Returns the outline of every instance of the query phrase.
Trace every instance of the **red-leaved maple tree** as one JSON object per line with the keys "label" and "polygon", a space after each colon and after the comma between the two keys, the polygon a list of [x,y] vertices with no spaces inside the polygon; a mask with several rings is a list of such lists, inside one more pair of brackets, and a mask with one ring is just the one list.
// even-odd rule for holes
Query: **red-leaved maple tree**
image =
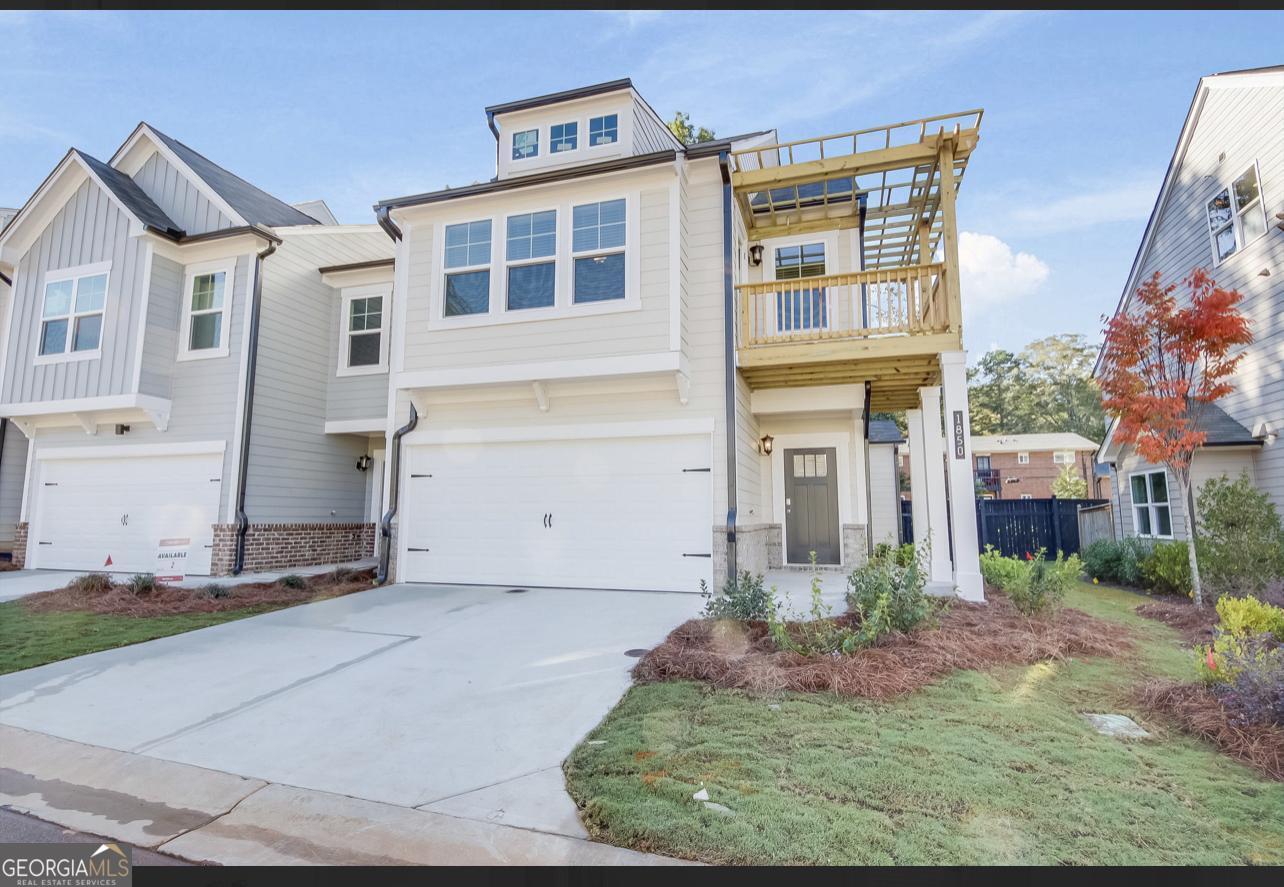
{"label": "red-leaved maple tree", "polygon": [[[1101,368],[1097,377],[1106,412],[1118,417],[1113,436],[1118,443],[1130,445],[1148,462],[1166,465],[1181,489],[1187,540],[1195,540],[1191,502],[1191,466],[1195,452],[1207,438],[1201,421],[1206,406],[1234,391],[1232,378],[1243,354],[1236,349],[1253,341],[1248,323],[1237,308],[1243,297],[1238,291],[1219,288],[1207,270],[1197,267],[1182,283],[1189,288],[1189,297],[1180,301],[1175,297],[1176,284],[1162,285],[1158,271],[1141,285],[1130,304],[1106,322]],[[1195,546],[1188,545],[1194,601],[1202,606],[1203,598]]]}

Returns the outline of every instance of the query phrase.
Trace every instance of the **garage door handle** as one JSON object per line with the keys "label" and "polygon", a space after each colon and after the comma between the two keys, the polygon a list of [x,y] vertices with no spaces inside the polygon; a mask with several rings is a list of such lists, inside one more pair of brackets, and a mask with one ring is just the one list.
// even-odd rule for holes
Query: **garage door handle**
{"label": "garage door handle", "polygon": [[711,553],[685,553],[681,556],[686,557],[711,558]]}

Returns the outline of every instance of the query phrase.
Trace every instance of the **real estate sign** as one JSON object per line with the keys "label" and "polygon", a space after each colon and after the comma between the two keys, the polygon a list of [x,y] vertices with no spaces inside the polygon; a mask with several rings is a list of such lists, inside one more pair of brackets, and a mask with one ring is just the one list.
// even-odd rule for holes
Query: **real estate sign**
{"label": "real estate sign", "polygon": [[153,572],[155,579],[159,581],[174,582],[182,581],[185,577],[187,560],[191,542],[191,538],[168,538],[159,540],[155,564]]}

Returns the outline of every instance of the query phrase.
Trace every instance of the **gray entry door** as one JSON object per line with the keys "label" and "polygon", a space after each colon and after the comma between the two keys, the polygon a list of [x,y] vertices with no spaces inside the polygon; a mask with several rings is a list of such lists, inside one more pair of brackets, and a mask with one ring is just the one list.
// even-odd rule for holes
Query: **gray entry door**
{"label": "gray entry door", "polygon": [[818,564],[840,564],[840,552],[836,450],[832,448],[784,450],[785,491],[786,555],[788,563],[804,564],[809,562],[811,552],[815,551]]}

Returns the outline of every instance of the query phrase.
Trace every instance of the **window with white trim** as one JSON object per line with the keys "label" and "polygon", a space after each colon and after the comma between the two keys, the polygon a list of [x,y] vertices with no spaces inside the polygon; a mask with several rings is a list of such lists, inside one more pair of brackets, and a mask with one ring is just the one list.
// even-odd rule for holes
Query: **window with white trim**
{"label": "window with white trim", "polygon": [[110,263],[47,273],[42,304],[38,359],[51,360],[92,358],[100,354],[103,319],[105,309]]}
{"label": "window with white trim", "polygon": [[446,226],[444,265],[447,270],[445,278],[444,316],[449,317],[488,313],[489,309],[492,223],[490,219]]}
{"label": "window with white trim", "polygon": [[1017,463],[1021,465],[1029,464],[1030,460],[1030,454],[1027,452],[1019,452],[1017,456]]}
{"label": "window with white trim", "polygon": [[230,300],[235,264],[234,260],[216,265],[191,266],[186,271],[182,310],[179,355],[180,360],[222,357],[229,353],[227,324],[227,310]]}
{"label": "window with white trim", "polygon": [[1055,451],[1053,454],[1053,464],[1073,464],[1075,460],[1073,451]]}
{"label": "window with white trim", "polygon": [[538,156],[539,131],[537,128],[513,133],[512,150],[512,160],[530,159]]}
{"label": "window with white trim", "polygon": [[548,210],[509,216],[506,220],[506,309],[510,311],[554,306],[556,290],[556,210]]}
{"label": "window with white trim", "polygon": [[1221,189],[1208,202],[1206,207],[1215,265],[1219,264],[1266,232],[1267,226],[1263,199],[1260,188],[1257,166],[1255,162],[1228,186]]}
{"label": "window with white trim", "polygon": [[610,114],[597,117],[589,118],[589,148],[613,143],[618,140],[618,115]]}
{"label": "window with white trim", "polygon": [[578,142],[578,121],[550,125],[549,152],[553,154],[576,150]]}
{"label": "window with white trim", "polygon": [[[776,293],[777,330],[784,331],[824,328],[827,324],[827,300],[825,287],[785,288]],[[821,242],[790,245],[775,248],[774,269],[775,279],[781,281],[823,276],[826,272],[825,244]]]}
{"label": "window with white trim", "polygon": [[1033,495],[1029,493],[1024,493],[1020,494],[1020,500],[1033,500]]}
{"label": "window with white trim", "polygon": [[626,297],[625,253],[626,233],[626,202],[623,198],[613,200],[574,206],[572,212],[573,302],[577,304],[622,299]]}
{"label": "window with white trim", "polygon": [[372,285],[344,289],[342,299],[342,325],[338,375],[356,375],[386,371],[388,348],[386,332],[387,298],[391,289],[384,285]]}
{"label": "window with white trim", "polygon": [[1172,538],[1172,528],[1166,469],[1130,474],[1130,486],[1134,516],[1134,528],[1138,536],[1165,538]]}

